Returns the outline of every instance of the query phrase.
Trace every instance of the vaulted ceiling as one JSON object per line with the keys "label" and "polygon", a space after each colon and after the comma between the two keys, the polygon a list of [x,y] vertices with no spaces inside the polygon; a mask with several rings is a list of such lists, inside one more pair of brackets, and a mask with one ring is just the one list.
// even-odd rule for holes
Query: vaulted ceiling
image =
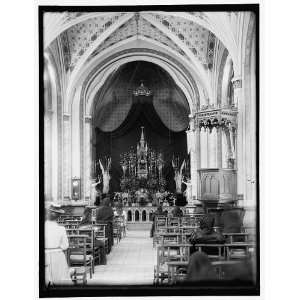
{"label": "vaulted ceiling", "polygon": [[[211,68],[213,63],[216,38],[214,34],[202,26],[192,21],[190,21],[182,17],[174,16],[172,14],[166,15],[154,12],[128,13],[117,12],[115,13],[105,13],[95,16],[95,13],[71,13],[55,14],[49,13],[45,18],[45,22],[56,23],[56,28],[62,30],[60,36],[64,58],[65,67],[67,71],[72,71],[76,64],[89,48],[96,44],[101,36],[120,20],[120,18],[132,15],[127,21],[123,22],[97,46],[88,59],[96,56],[104,50],[120,42],[133,37],[139,39],[143,37],[157,42],[173,50],[179,55],[189,59],[186,49],[190,50],[197,60],[206,68]],[[191,15],[204,18],[203,13],[191,13]],[[46,46],[49,41],[49,33],[45,32],[46,42]],[[81,22],[80,18],[85,18]],[[64,26],[68,29],[63,30]]]}
{"label": "vaulted ceiling", "polygon": [[[173,78],[177,77],[177,84],[184,85],[189,92],[190,96],[186,95],[189,99],[194,98],[204,104],[217,101],[220,93],[219,88],[223,70],[227,57],[232,58],[234,64],[236,56],[232,57],[236,52],[236,35],[238,31],[234,31],[240,17],[237,13],[211,12],[175,12],[153,11],[142,11],[140,12],[81,12],[45,13],[44,18],[44,43],[45,51],[51,52],[59,73],[63,72],[62,79],[66,92],[67,104],[74,96],[74,92],[79,83],[103,61],[110,57],[116,57],[117,54],[129,49],[139,49],[145,53],[145,49],[153,53],[152,58],[160,54],[161,60],[161,66],[165,63],[165,69],[173,70]],[[180,74],[175,70],[176,66],[184,66],[196,82],[191,89],[191,81],[185,83]],[[121,66],[114,61],[111,65],[111,69]],[[173,66],[168,65],[169,58],[173,58]]]}

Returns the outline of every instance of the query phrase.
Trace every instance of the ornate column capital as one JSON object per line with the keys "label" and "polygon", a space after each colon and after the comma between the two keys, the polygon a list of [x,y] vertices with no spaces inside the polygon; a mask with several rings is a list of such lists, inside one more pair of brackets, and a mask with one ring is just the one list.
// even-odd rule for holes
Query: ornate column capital
{"label": "ornate column capital", "polygon": [[187,130],[192,131],[194,131],[196,126],[195,121],[195,114],[189,114],[189,129]]}
{"label": "ornate column capital", "polygon": [[92,116],[91,115],[87,115],[85,116],[84,117],[85,123],[90,123],[92,119]]}
{"label": "ornate column capital", "polygon": [[242,87],[242,80],[240,76],[235,76],[237,77],[232,78],[231,82],[232,82],[234,90],[235,89],[243,88]]}
{"label": "ornate column capital", "polygon": [[232,108],[219,108],[209,109],[209,108],[198,112],[195,119],[195,127],[198,128],[206,130],[207,128],[211,132],[213,128],[216,128],[217,130],[226,128],[230,129],[234,127],[235,129],[237,126],[237,110]]}
{"label": "ornate column capital", "polygon": [[71,117],[71,115],[66,113],[64,113],[63,116],[63,121],[69,121]]}

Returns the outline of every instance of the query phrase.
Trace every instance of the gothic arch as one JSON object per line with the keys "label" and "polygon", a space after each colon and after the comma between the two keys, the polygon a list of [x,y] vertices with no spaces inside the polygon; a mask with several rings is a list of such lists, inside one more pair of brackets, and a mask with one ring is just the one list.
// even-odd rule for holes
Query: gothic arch
{"label": "gothic arch", "polygon": [[[86,116],[91,122],[91,116],[85,114],[86,110],[85,108],[86,104],[86,95],[89,87],[96,74],[104,67],[111,64],[113,60],[117,60],[124,56],[132,56],[132,60],[137,60],[137,54],[149,55],[154,54],[158,55],[169,60],[177,70],[181,72],[184,76],[188,78],[189,82],[191,83],[196,94],[197,99],[196,103],[193,103],[192,112],[196,111],[199,107],[199,91],[196,82],[194,78],[186,68],[183,64],[176,60],[172,57],[164,53],[159,52],[151,49],[146,49],[135,48],[131,49],[127,49],[116,53],[107,58],[98,65],[95,66],[85,79],[82,85],[80,93],[80,97],[78,99],[79,103],[80,137],[80,178],[86,179],[81,182],[81,191],[84,193],[85,188],[84,185],[87,179],[85,175],[86,172],[89,173],[88,166],[85,157],[88,155],[92,160],[92,153],[90,149],[85,146],[85,139],[91,140],[92,132],[87,133],[85,128]],[[79,104],[73,103],[74,104],[77,106]],[[88,133],[91,136],[86,136]],[[152,60],[153,62],[153,55]]]}

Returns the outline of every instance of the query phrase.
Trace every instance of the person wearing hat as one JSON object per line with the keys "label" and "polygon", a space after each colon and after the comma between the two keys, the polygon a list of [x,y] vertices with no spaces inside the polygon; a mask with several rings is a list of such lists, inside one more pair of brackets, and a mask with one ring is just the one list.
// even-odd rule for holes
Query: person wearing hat
{"label": "person wearing hat", "polygon": [[57,205],[53,204],[48,208],[47,213],[47,218],[45,222],[45,268],[46,266],[45,275],[46,285],[73,284],[70,276],[70,272],[64,251],[68,249],[69,245],[66,231],[63,226],[58,225],[57,220],[60,215],[65,212]]}
{"label": "person wearing hat", "polygon": [[181,209],[179,208],[181,207],[175,206],[173,210],[171,212],[172,217],[182,217],[183,215],[183,213]]}

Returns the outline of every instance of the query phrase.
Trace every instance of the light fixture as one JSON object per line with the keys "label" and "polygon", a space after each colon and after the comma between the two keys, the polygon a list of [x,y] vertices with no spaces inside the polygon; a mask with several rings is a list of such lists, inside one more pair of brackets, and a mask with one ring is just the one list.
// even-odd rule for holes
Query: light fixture
{"label": "light fixture", "polygon": [[141,83],[139,87],[133,91],[133,95],[136,96],[150,96],[152,93],[150,89],[149,89],[145,86],[144,85],[142,80]]}

